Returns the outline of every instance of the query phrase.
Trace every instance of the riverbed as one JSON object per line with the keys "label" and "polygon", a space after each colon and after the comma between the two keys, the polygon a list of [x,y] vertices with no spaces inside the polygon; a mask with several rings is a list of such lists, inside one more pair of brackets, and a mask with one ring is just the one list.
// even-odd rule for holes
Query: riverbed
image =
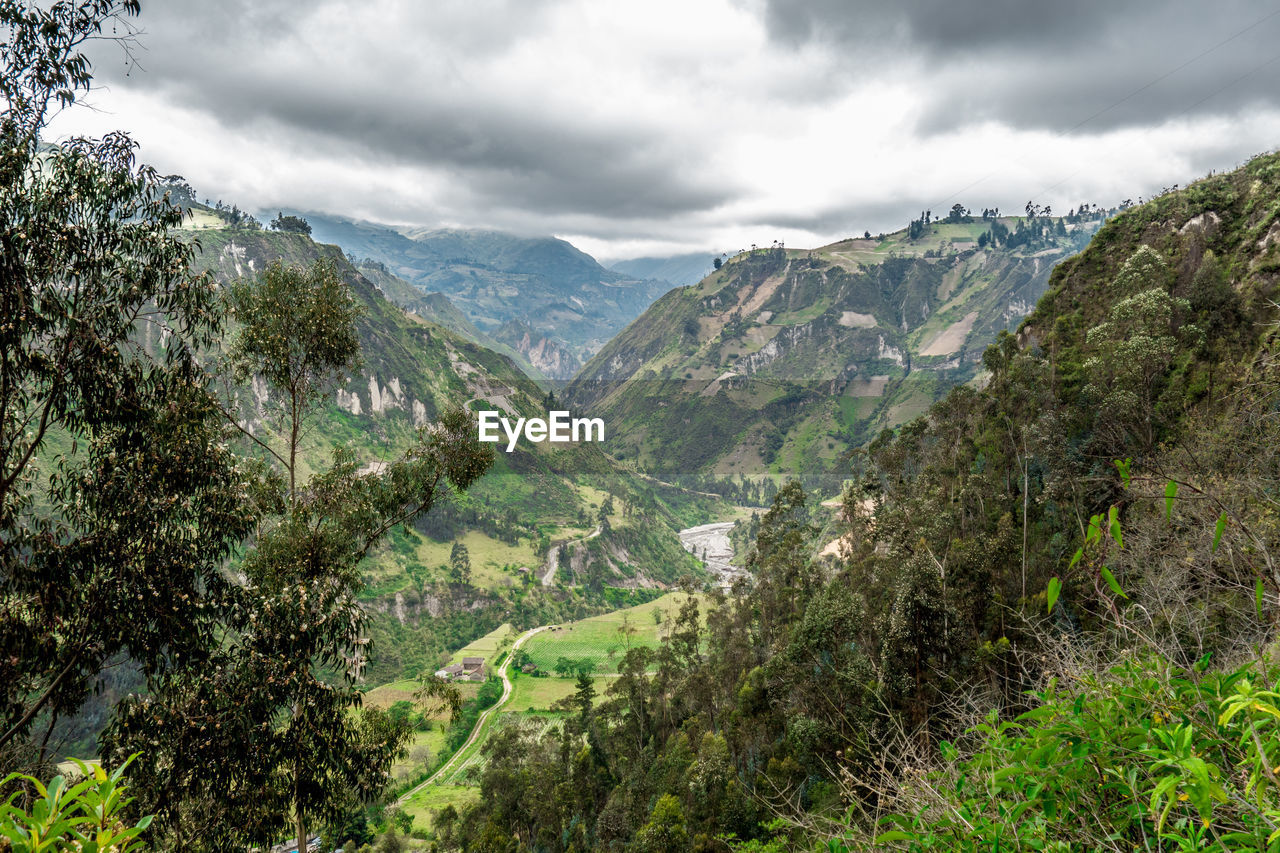
{"label": "riverbed", "polygon": [[679,532],[679,537],[685,549],[703,561],[707,570],[716,576],[718,585],[723,589],[729,589],[737,579],[747,576],[746,570],[731,563],[734,553],[728,534],[735,522],[716,522],[684,529]]}

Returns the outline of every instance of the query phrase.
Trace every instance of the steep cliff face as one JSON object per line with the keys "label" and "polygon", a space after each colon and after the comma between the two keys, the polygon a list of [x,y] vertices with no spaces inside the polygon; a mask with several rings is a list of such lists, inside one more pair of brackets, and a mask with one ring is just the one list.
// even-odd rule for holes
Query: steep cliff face
{"label": "steep cliff face", "polygon": [[552,380],[566,381],[572,378],[583,365],[565,344],[535,329],[523,321],[510,321],[493,333],[495,340],[512,349],[531,364],[542,375]]}
{"label": "steep cliff face", "polygon": [[[603,417],[613,431],[615,451],[662,475],[788,473],[818,470],[879,431],[917,415],[946,388],[975,378],[983,351],[999,330],[1014,328],[1046,288],[1050,269],[1084,244],[1099,222],[1040,219],[1026,224],[1014,219],[930,224],[913,240],[904,231],[881,239],[851,239],[814,250],[768,249],[738,255],[698,284],[670,292],[608,344],[580,372],[566,393],[573,406]],[[1010,235],[1002,245],[991,245],[991,230]]]}
{"label": "steep cliff face", "polygon": [[[290,264],[309,265],[322,256],[332,259],[364,310],[358,323],[363,365],[335,394],[336,408],[354,416],[401,416],[391,420],[407,428],[423,424],[448,405],[463,406],[474,400],[486,401],[511,413],[532,414],[539,411],[540,390],[510,360],[418,315],[410,314],[389,302],[381,289],[349,262],[337,247],[317,244],[303,235],[249,230],[200,230],[196,265],[224,281],[254,275],[276,259]],[[253,402],[259,407],[267,401],[259,397]]]}

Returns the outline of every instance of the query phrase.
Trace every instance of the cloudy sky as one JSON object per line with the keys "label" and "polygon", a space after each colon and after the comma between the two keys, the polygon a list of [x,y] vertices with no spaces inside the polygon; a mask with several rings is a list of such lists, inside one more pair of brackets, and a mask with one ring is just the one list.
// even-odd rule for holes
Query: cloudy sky
{"label": "cloudy sky", "polygon": [[202,195],[264,212],[287,206],[403,225],[477,227],[562,236],[603,260],[695,250],[732,250],[780,239],[793,246],[817,245],[854,233],[898,229],[925,208],[940,212],[955,203],[1016,211],[1030,199],[1063,212],[1082,201],[1110,205],[1229,168],[1280,143],[1280,2],[1205,2],[968,0],[687,0],[623,3],[594,0],[143,0],[136,65],[107,43],[92,53],[100,86],[91,95],[92,110],[77,108],[58,116],[55,135],[126,129],[140,142],[144,160],[187,178]]}

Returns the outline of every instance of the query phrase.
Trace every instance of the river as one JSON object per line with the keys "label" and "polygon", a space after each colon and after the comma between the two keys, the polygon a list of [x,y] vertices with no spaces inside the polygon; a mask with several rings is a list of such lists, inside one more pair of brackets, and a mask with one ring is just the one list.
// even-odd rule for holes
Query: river
{"label": "river", "polygon": [[679,537],[685,549],[704,561],[706,568],[717,577],[719,587],[728,590],[738,578],[747,576],[746,571],[730,562],[734,555],[728,534],[735,522],[716,522],[684,529],[679,532]]}

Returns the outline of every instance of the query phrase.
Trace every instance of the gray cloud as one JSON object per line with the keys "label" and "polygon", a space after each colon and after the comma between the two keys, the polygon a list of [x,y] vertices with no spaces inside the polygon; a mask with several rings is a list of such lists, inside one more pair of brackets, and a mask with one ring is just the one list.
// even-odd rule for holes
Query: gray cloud
{"label": "gray cloud", "polygon": [[1039,3],[1020,0],[922,0],[887,4],[864,0],[767,0],[765,19],[772,39],[791,46],[815,43],[835,48],[848,69],[862,71],[879,66],[920,74],[920,83],[930,95],[930,107],[920,122],[923,132],[941,132],[988,119],[1064,132],[1083,122],[1081,133],[1157,123],[1186,115],[1232,115],[1249,106],[1280,104],[1280,88],[1275,85],[1280,65],[1266,63],[1280,57],[1280,8],[1238,0],[1218,2],[1139,0],[1121,3],[1093,0],[1064,3]]}
{"label": "gray cloud", "polygon": [[[255,130],[274,138],[279,145],[325,146],[338,155],[368,159],[371,165],[423,166],[445,171],[456,178],[455,192],[478,206],[526,207],[548,214],[573,213],[607,217],[655,217],[708,208],[728,201],[735,192],[723,181],[713,184],[698,172],[705,155],[647,121],[594,121],[545,102],[519,102],[470,79],[466,64],[484,56],[500,58],[539,28],[537,22],[553,3],[501,0],[409,7],[399,23],[404,42],[392,45],[356,39],[344,42],[331,31],[359,9],[332,2],[304,11],[284,0],[235,0],[225,4],[178,0],[165,4],[144,4],[141,68],[130,70],[126,80],[117,62],[104,66],[107,82],[160,92],[177,104],[209,113],[231,131]],[[421,62],[407,44],[421,41]],[[326,27],[324,43],[317,43],[315,28]]]}
{"label": "gray cloud", "polygon": [[[1222,0],[1212,9],[1191,2],[972,0],[656,0],[643,7],[578,0],[324,0],[303,4],[281,0],[143,0],[140,67],[129,69],[109,44],[94,57],[105,113],[89,114],[93,133],[123,125],[142,143],[144,159],[190,178],[200,192],[254,209],[303,208],[403,225],[485,227],[534,234],[557,233],[612,257],[786,239],[789,245],[817,244],[853,233],[899,228],[926,207],[938,211],[954,202],[1018,210],[1028,197],[1065,208],[1084,200],[1109,204],[1230,166],[1280,139],[1280,15],[1176,71],[1180,66],[1272,11],[1243,0]],[[1105,110],[1071,134],[1063,132]]]}

